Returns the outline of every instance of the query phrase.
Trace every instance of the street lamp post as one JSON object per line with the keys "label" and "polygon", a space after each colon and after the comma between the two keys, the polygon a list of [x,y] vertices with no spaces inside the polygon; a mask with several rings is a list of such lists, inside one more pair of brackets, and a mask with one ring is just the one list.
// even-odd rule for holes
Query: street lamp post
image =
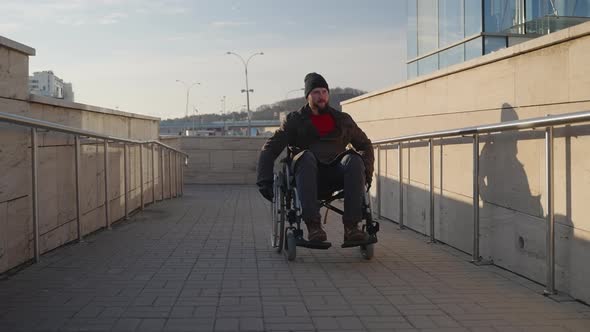
{"label": "street lamp post", "polygon": [[243,62],[245,69],[245,70],[246,89],[241,92],[246,92],[247,100],[248,123],[248,136],[251,136],[251,114],[249,100],[249,93],[254,91],[249,89],[248,80],[248,64],[249,62],[254,56],[259,55],[264,55],[264,53],[262,52],[258,52],[253,54],[249,56],[247,60],[244,60],[244,58],[238,54],[233,52],[228,51],[226,54],[231,55],[235,55]]}
{"label": "street lamp post", "polygon": [[193,84],[189,85],[185,82],[177,79],[176,82],[182,83],[185,87],[187,91],[186,92],[186,97],[185,116],[185,122],[188,121],[188,110],[189,98],[190,90],[193,86],[197,85],[201,85],[200,84],[199,82],[191,83]]}
{"label": "street lamp post", "polygon": [[226,126],[225,121],[226,121],[225,117],[226,101],[226,96],[223,96],[220,101],[221,103],[221,115],[223,122],[222,136],[226,136]]}

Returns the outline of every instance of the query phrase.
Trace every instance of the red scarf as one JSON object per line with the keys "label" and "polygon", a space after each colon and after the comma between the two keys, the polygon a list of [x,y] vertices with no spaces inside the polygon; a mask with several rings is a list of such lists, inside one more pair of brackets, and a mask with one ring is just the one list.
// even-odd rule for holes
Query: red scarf
{"label": "red scarf", "polygon": [[332,115],[328,112],[321,114],[317,115],[311,114],[311,120],[313,124],[316,128],[319,133],[320,137],[323,137],[330,133],[335,127],[335,123]]}

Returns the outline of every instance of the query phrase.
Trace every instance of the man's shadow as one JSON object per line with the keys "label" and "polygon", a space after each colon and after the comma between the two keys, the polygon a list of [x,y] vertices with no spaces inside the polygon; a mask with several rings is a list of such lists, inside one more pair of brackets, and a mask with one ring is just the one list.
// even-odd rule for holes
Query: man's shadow
{"label": "man's shadow", "polygon": [[[523,164],[518,158],[518,142],[531,141],[537,141],[543,137],[543,133],[532,131],[515,131],[482,136],[481,141],[486,142],[480,154],[480,171],[478,180],[481,200],[483,205],[481,210],[482,222],[480,230],[482,237],[482,257],[491,259],[501,264],[502,256],[515,251],[524,251],[529,256],[540,258],[544,255],[544,246],[527,245],[529,241],[535,241],[533,235],[529,238],[526,233],[526,229],[532,225],[529,221],[542,221],[544,214],[540,193],[532,193],[528,177]],[[518,115],[510,104],[502,104],[501,122],[518,121]],[[505,238],[510,235],[514,238]]]}
{"label": "man's shadow", "polygon": [[[517,144],[519,140],[537,139],[540,133],[528,132],[505,132],[481,137],[485,144],[480,154],[480,172],[479,180],[480,196],[484,203],[491,203],[503,207],[515,210],[538,217],[544,217],[543,208],[540,201],[540,194],[532,195],[528,178],[523,165],[518,158],[518,149]],[[501,115],[501,122],[518,121],[518,115],[511,105],[505,103],[502,108]]]}

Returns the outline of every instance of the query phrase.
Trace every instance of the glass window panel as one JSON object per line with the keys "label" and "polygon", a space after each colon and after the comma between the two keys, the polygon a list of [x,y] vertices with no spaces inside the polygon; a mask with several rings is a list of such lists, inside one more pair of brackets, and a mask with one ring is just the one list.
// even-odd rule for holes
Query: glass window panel
{"label": "glass window panel", "polygon": [[586,17],[590,16],[590,0],[555,0],[555,8],[559,16],[569,16]]}
{"label": "glass window panel", "polygon": [[466,0],[464,6],[465,4],[465,37],[469,37],[482,32],[482,10],[481,6],[482,2],[479,0]]}
{"label": "glass window panel", "polygon": [[512,37],[508,37],[508,47],[510,47],[530,40],[534,38],[532,37],[518,37],[510,36]]}
{"label": "glass window panel", "polygon": [[484,0],[484,32],[500,32],[518,24],[518,19],[516,16],[516,11],[517,7],[516,4],[518,0]]}
{"label": "glass window panel", "polygon": [[437,53],[424,58],[419,60],[418,61],[418,73],[419,75],[423,75],[431,73],[439,69],[438,64],[439,66],[438,58],[439,54]]}
{"label": "glass window panel", "polygon": [[440,68],[444,68],[452,65],[460,63],[464,61],[465,45],[461,44],[449,49],[444,51],[440,52]]}
{"label": "glass window panel", "polygon": [[438,48],[438,0],[421,0],[417,2],[418,20],[418,54],[421,55],[432,51]]}
{"label": "glass window panel", "polygon": [[506,37],[496,37],[486,36],[484,39],[484,54],[488,54],[490,53],[501,49],[506,48]]}
{"label": "glass window panel", "polygon": [[440,6],[439,13],[439,47],[444,47],[448,45],[459,41],[464,38],[464,29],[463,0],[440,0],[439,5]]}
{"label": "glass window panel", "polygon": [[465,43],[465,61],[473,59],[482,56],[483,52],[482,47],[483,47],[482,42],[482,37],[480,37]]}
{"label": "glass window panel", "polygon": [[410,59],[416,58],[418,56],[417,33],[417,0],[408,0],[407,3],[408,14],[407,29],[408,29],[407,34],[407,58]]}
{"label": "glass window panel", "polygon": [[418,69],[417,62],[418,61],[416,61],[407,65],[407,79],[409,80],[414,78],[418,76],[417,67]]}

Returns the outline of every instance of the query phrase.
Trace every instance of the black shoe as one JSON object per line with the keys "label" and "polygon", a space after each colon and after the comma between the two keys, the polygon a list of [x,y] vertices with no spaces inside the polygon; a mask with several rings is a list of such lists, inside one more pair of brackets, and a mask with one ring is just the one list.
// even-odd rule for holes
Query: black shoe
{"label": "black shoe", "polygon": [[358,227],[358,223],[352,223],[350,224],[344,224],[344,242],[354,242],[352,243],[361,242],[368,242],[369,240],[369,235],[365,232],[359,229]]}
{"label": "black shoe", "polygon": [[327,239],[327,235],[325,231],[323,230],[320,222],[309,222],[311,223],[306,223],[306,224],[308,231],[308,241],[311,242],[325,242]]}

